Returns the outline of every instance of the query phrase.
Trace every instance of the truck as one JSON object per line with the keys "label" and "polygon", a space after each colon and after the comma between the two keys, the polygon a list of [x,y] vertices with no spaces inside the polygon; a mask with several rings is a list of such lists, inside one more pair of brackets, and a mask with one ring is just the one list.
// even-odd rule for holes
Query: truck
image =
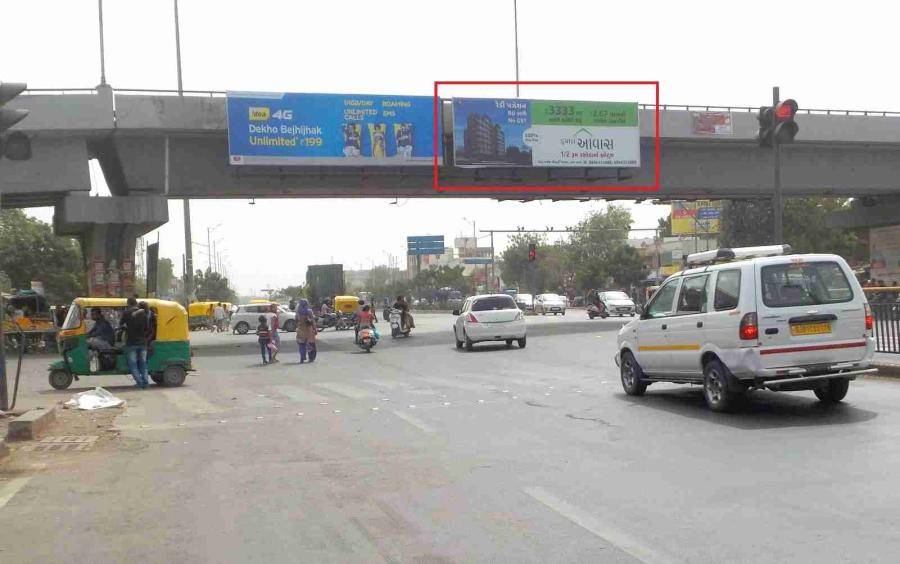
{"label": "truck", "polygon": [[313,304],[318,304],[326,299],[330,299],[337,295],[341,295],[345,294],[345,288],[343,270],[343,264],[326,264],[322,265],[312,265],[308,266],[306,274],[306,283],[310,299]]}

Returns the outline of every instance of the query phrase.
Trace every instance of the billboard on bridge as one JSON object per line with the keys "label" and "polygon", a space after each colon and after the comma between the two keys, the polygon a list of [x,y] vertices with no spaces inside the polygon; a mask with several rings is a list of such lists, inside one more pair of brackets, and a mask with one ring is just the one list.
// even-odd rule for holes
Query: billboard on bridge
{"label": "billboard on bridge", "polygon": [[230,163],[234,165],[320,165],[385,166],[432,165],[434,156],[434,98],[425,96],[235,92],[230,90],[227,95],[228,132]]}
{"label": "billboard on bridge", "polygon": [[604,167],[627,168],[640,166],[640,140],[638,104],[627,102],[558,101],[546,100],[455,98],[453,104],[454,164],[461,167],[521,166],[576,167]]}
{"label": "billboard on bridge", "polygon": [[722,207],[721,202],[706,200],[696,201],[673,201],[671,205],[671,235],[702,235],[719,233]]}

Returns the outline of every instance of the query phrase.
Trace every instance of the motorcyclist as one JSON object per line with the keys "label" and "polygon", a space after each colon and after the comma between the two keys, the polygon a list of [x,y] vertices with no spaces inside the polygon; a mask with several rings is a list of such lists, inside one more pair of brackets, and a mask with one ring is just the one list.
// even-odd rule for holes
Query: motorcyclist
{"label": "motorcyclist", "polygon": [[410,329],[415,327],[413,318],[409,312],[409,306],[403,295],[398,295],[392,307],[400,311],[401,313],[401,328]]}
{"label": "motorcyclist", "polygon": [[359,331],[363,328],[374,328],[374,323],[377,321],[374,314],[369,305],[363,305],[361,310],[353,315],[356,315],[355,336],[355,343],[358,339]]}

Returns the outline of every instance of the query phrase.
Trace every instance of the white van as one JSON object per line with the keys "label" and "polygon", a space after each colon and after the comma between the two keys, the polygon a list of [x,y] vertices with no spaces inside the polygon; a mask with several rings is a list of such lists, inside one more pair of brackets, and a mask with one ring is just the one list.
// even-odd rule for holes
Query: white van
{"label": "white van", "polygon": [[642,395],[649,384],[657,381],[702,384],[707,405],[715,411],[726,411],[746,390],[763,388],[778,391],[812,390],[822,402],[839,402],[847,393],[849,382],[860,375],[878,371],[870,367],[875,351],[872,314],[864,294],[847,263],[840,256],[823,254],[790,255],[790,245],[711,250],[687,256],[687,269],[668,278],[655,293],[640,317],[623,326],[618,335],[616,360],[624,388],[629,395]]}

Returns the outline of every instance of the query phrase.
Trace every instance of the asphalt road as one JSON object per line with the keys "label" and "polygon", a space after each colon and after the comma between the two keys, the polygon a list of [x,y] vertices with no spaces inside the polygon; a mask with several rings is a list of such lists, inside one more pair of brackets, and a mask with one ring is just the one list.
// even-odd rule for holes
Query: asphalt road
{"label": "asphalt road", "polygon": [[[322,333],[318,362],[299,366],[291,334],[284,334],[281,363],[263,368],[252,336],[194,334],[196,371],[182,388],[133,391],[126,378],[81,380],[80,389],[102,384],[129,402],[114,422],[123,435],[103,448],[64,455],[0,480],[0,562],[165,562],[895,562],[900,548],[900,486],[900,381],[873,379],[854,382],[843,406],[821,407],[810,392],[785,393],[759,392],[737,413],[717,414],[706,411],[698,388],[656,384],[641,399],[624,396],[612,358],[618,319],[588,321],[570,314],[564,318],[529,318],[528,348],[482,345],[470,354],[453,348],[450,315],[419,315],[417,331],[408,339],[383,339],[372,355],[353,347],[351,333]],[[22,397],[46,399],[71,395],[49,390],[36,362],[29,364]]]}

